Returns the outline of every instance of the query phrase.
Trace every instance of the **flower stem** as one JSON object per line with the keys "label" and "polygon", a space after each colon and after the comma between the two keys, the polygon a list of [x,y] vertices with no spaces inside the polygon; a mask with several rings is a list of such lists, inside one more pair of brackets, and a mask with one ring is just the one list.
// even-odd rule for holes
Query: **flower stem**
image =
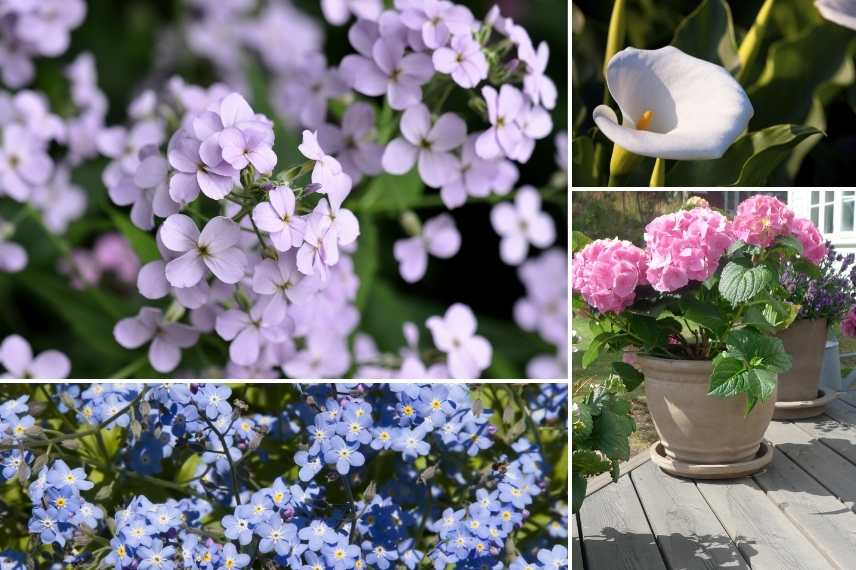
{"label": "flower stem", "polygon": [[775,0],[766,0],[757,15],[755,21],[743,40],[738,51],[738,55],[741,67],[736,77],[739,83],[744,84],[748,77],[749,70],[760,51],[762,41],[771,17],[773,5]]}
{"label": "flower stem", "polygon": [[610,20],[603,67],[604,75],[609,62],[616,53],[620,50],[624,43],[626,33],[627,21],[625,6],[626,4],[625,0],[615,0]]}
{"label": "flower stem", "polygon": [[657,158],[654,167],[650,181],[649,187],[661,187],[665,186],[665,160],[661,158]]}

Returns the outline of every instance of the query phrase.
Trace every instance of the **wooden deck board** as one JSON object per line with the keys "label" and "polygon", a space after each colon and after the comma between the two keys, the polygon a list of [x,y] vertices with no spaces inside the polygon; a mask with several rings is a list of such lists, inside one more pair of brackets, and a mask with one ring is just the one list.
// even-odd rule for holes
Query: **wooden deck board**
{"label": "wooden deck board", "polygon": [[782,453],[776,453],[770,468],[753,477],[770,498],[816,547],[825,554],[827,558],[842,568],[852,565],[856,548],[856,515],[829,491]]}
{"label": "wooden deck board", "polygon": [[581,542],[578,528],[577,517],[573,515],[571,519],[572,533],[572,551],[571,568],[574,570],[584,570],[584,566],[581,548]]}
{"label": "wooden deck board", "polygon": [[732,481],[698,481],[697,486],[743,555],[754,568],[771,568],[817,570],[832,567],[776,505],[768,499],[762,489],[750,477]]}
{"label": "wooden deck board", "polygon": [[747,565],[725,530],[693,482],[664,474],[654,463],[649,462],[634,470],[630,475],[661,550],[670,568],[701,569],[732,568],[749,569]]}
{"label": "wooden deck board", "polygon": [[628,476],[622,476],[618,482],[607,486],[588,497],[580,510],[581,534],[583,538],[588,570],[667,570],[662,558],[631,480]]}
{"label": "wooden deck board", "polygon": [[771,423],[765,436],[775,447],[774,460],[766,470],[747,478],[730,481],[694,481],[668,476],[649,461],[647,450],[626,463],[617,484],[602,478],[590,482],[587,500],[573,526],[572,567],[589,570],[635,569],[643,570],[735,568],[820,570],[825,568],[856,569],[856,391],[842,393],[828,407],[825,415],[812,419]]}

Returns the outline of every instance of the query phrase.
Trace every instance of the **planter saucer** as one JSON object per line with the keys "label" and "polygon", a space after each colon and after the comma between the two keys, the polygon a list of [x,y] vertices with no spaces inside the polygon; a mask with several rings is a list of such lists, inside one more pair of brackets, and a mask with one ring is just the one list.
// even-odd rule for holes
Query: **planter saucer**
{"label": "planter saucer", "polygon": [[815,400],[789,402],[777,401],[775,405],[775,410],[773,418],[776,420],[787,420],[808,418],[820,415],[825,412],[826,405],[837,397],[837,392],[828,388],[823,387],[818,389],[818,396]]}
{"label": "planter saucer", "polygon": [[650,451],[651,460],[664,471],[672,475],[694,479],[728,479],[748,476],[764,468],[772,461],[774,449],[770,443],[762,441],[758,452],[754,458],[742,462],[725,464],[705,464],[685,462],[666,456],[660,441],[658,441],[651,446]]}

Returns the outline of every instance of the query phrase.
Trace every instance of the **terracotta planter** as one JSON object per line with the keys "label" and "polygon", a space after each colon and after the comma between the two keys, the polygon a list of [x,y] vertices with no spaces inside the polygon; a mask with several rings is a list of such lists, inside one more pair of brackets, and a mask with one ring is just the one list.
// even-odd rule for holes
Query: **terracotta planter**
{"label": "terracotta planter", "polygon": [[746,395],[725,398],[708,395],[709,378],[713,368],[711,361],[691,361],[675,360],[639,355],[637,363],[645,376],[645,388],[648,406],[666,456],[682,464],[697,465],[725,465],[751,462],[758,455],[763,436],[773,416],[776,392],[766,402],[758,402],[750,414],[745,417]]}
{"label": "terracotta planter", "polygon": [[778,391],[778,402],[787,402],[811,401],[818,398],[818,391],[823,363],[828,325],[826,319],[795,321],[792,326],[776,335],[783,341],[785,350],[792,358],[793,364],[791,369],[786,372],[779,374]]}

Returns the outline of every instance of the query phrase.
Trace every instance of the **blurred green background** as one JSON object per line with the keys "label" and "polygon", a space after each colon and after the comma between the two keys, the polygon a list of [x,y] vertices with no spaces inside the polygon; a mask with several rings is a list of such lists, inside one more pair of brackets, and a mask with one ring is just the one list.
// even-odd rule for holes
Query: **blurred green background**
{"label": "blurred green background", "polygon": [[[856,85],[853,58],[856,48],[853,31],[823,20],[812,0],[777,0],[773,5],[772,19],[763,40],[759,57],[749,69],[748,79],[743,82],[755,109],[755,115],[749,125],[750,132],[781,123],[813,126],[827,133],[825,137],[814,136],[802,143],[780,163],[767,180],[766,186],[856,185],[856,174],[851,165],[856,148]],[[590,134],[594,126],[591,116],[592,110],[603,101],[605,84],[602,71],[608,26],[613,4],[612,0],[574,0],[573,22],[573,72],[572,129],[575,134]],[[655,49],[671,44],[681,22],[710,0],[627,0],[627,37],[625,45],[645,49]],[[764,0],[726,0],[731,13],[738,46],[761,8]],[[704,35],[715,26],[708,22],[693,33],[703,32],[695,40],[698,45],[711,47],[719,38]],[[632,185],[647,185],[653,161],[647,159],[638,178],[631,181]],[[589,182],[578,178],[574,184]],[[607,140],[601,134],[597,140]]]}
{"label": "blurred green background", "polygon": [[[361,221],[371,275],[359,300],[364,319],[360,329],[375,337],[382,350],[395,351],[403,344],[401,325],[411,319],[423,328],[427,316],[441,313],[454,301],[469,304],[479,317],[479,330],[494,343],[495,361],[488,376],[523,377],[526,362],[535,354],[555,351],[535,336],[522,331],[513,324],[512,305],[526,293],[514,269],[503,264],[498,256],[499,240],[490,224],[488,204],[470,204],[452,213],[464,240],[460,253],[451,260],[430,260],[427,276],[418,284],[408,286],[400,277],[392,252],[393,241],[405,237],[395,212]],[[64,245],[50,238],[33,220],[25,220],[13,239],[26,247],[31,261],[21,274],[0,274],[0,338],[13,333],[27,337],[36,352],[52,348],[64,351],[72,360],[72,376],[96,378],[112,375],[145,354],[144,350],[127,352],[112,339],[112,329],[117,319],[136,314],[144,300],[134,291],[105,279],[98,289],[79,291],[68,287],[67,278],[56,273],[56,263]],[[37,78],[30,87],[47,93],[55,111],[67,106],[68,88],[62,69],[80,52],[89,51],[95,55],[99,85],[109,98],[108,126],[125,123],[127,104],[145,87],[157,87],[151,82],[179,74],[189,83],[207,85],[218,79],[212,65],[182,49],[174,69],[160,69],[153,75],[157,49],[164,48],[163,34],[187,14],[182,0],[89,0],[86,22],[72,33],[72,46],[62,58],[36,60]],[[539,142],[532,160],[521,168],[521,182],[544,187],[556,170],[553,137],[558,130],[567,130],[567,41],[568,5],[559,0],[499,1],[504,14],[526,27],[535,42],[547,41],[552,51],[548,73],[559,87],[560,99],[554,114],[554,134]],[[70,247],[91,247],[98,235],[117,230],[115,211],[128,212],[111,204],[101,180],[105,160],[93,160],[76,169],[72,179],[86,190],[89,202],[86,216],[72,224],[65,238]],[[183,366],[200,370],[208,363],[225,363],[225,342],[208,338],[186,353]],[[351,50],[347,40],[347,27],[326,27],[328,62],[337,62]],[[567,247],[567,198],[560,198],[544,206],[557,222],[557,247]],[[297,133],[289,133],[277,141],[281,167],[296,156]],[[268,102],[259,100],[268,87],[266,75],[254,73],[254,108],[270,113]],[[477,18],[482,18],[495,2],[484,0],[465,0]],[[323,22],[317,0],[293,2]],[[6,199],[0,201],[0,217],[11,218],[20,206]],[[441,208],[418,210],[422,220],[445,211]],[[156,378],[156,372],[144,365],[135,374]],[[466,112],[466,98],[451,101],[462,113]],[[161,302],[146,302],[150,305],[166,306]]]}

